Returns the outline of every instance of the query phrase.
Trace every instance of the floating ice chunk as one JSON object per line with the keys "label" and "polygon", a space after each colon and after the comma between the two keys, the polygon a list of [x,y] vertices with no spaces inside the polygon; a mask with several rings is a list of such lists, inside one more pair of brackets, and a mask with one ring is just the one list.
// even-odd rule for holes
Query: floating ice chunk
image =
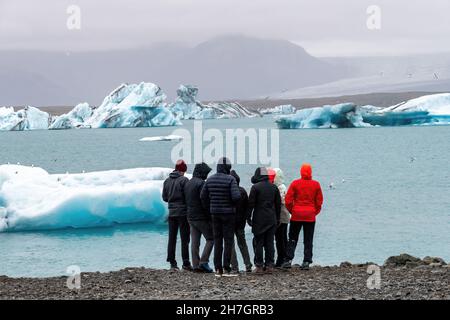
{"label": "floating ice chunk", "polygon": [[279,117],[276,121],[279,128],[284,129],[311,128],[346,128],[355,126],[355,122],[361,125],[361,118],[356,114],[357,110],[357,106],[352,103],[345,103],[331,106],[329,105],[321,107],[303,109],[299,110],[292,116]]}
{"label": "floating ice chunk", "polygon": [[87,120],[91,117],[93,113],[93,109],[90,107],[88,103],[80,103],[73,109],[69,113],[61,115],[54,120],[48,129],[69,129],[73,128],[82,127]]}
{"label": "floating ice chunk", "polygon": [[[177,91],[177,98],[175,102],[170,106],[170,110],[174,113],[177,118],[182,119],[198,119],[198,115],[207,107],[196,100],[196,97],[198,92],[198,88],[190,85],[180,85]],[[207,114],[211,116],[211,118],[215,118],[215,116],[212,112]]]}
{"label": "floating ice chunk", "polygon": [[213,119],[230,118],[253,117],[258,116],[260,114],[249,110],[238,103],[230,102],[218,102],[205,105],[196,99],[198,92],[198,88],[191,85],[181,85],[177,91],[178,96],[175,102],[168,107],[175,115],[179,119]]}
{"label": "floating ice chunk", "polygon": [[74,174],[49,174],[41,168],[16,165],[0,165],[0,231],[40,230],[49,229],[74,228],[109,226],[119,223],[152,222],[157,223],[163,222],[167,214],[167,207],[161,198],[161,193],[163,181],[173,169],[165,168],[143,168]]}
{"label": "floating ice chunk", "polygon": [[96,128],[138,127],[165,126],[181,125],[179,121],[166,107],[165,101],[166,96],[158,86],[152,83],[145,83],[143,82],[138,85],[134,84],[123,84],[117,88],[106,97],[101,105],[95,109],[91,117],[86,121],[85,126]]}
{"label": "floating ice chunk", "polygon": [[0,107],[0,130],[10,130],[14,131],[31,130],[47,129],[50,121],[50,115],[47,113],[42,111],[34,107],[28,106],[23,109],[19,110],[15,113],[14,108],[10,107]]}
{"label": "floating ice chunk", "polygon": [[352,103],[347,103],[324,107],[298,110],[294,115],[277,117],[276,122],[279,128],[284,129],[309,128],[340,128],[359,127],[382,126],[423,125],[446,125],[450,124],[450,94],[442,94],[430,95],[410,100],[388,108],[379,108],[372,106],[357,106]]}
{"label": "floating ice chunk", "polygon": [[440,94],[436,94],[423,96],[418,98],[414,99],[386,108],[380,110],[381,113],[391,111],[400,112],[404,112],[425,111],[433,115],[450,115],[450,93],[444,93]]}
{"label": "floating ice chunk", "polygon": [[138,141],[146,142],[161,141],[178,141],[183,139],[183,137],[176,135],[169,135],[168,136],[164,136],[146,137],[142,138]]}
{"label": "floating ice chunk", "polygon": [[295,107],[289,104],[290,105],[282,105],[276,106],[272,108],[264,108],[259,110],[260,113],[264,115],[269,114],[291,114],[295,113],[296,109]]}

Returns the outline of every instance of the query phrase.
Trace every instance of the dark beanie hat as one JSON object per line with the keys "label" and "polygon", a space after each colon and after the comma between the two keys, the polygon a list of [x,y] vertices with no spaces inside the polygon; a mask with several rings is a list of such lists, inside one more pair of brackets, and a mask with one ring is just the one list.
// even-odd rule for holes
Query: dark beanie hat
{"label": "dark beanie hat", "polygon": [[177,160],[175,167],[175,170],[180,172],[184,172],[183,173],[187,171],[187,166],[184,160],[180,159],[181,160]]}

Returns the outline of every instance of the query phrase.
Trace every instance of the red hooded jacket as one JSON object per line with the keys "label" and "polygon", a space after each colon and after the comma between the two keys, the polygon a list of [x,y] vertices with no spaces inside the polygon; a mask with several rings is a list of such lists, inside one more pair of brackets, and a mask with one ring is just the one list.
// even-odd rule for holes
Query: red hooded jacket
{"label": "red hooded jacket", "polygon": [[316,216],[320,213],[323,201],[322,191],[319,182],[312,180],[312,167],[308,164],[303,164],[301,168],[301,179],[294,180],[289,187],[289,188],[285,197],[285,203],[286,207],[291,214],[291,221],[296,221],[313,222],[316,220]]}

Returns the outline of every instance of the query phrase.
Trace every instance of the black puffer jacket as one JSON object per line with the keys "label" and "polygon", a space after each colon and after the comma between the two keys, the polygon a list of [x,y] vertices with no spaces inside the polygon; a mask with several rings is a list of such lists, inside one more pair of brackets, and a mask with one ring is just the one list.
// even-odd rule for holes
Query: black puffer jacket
{"label": "black puffer jacket", "polygon": [[231,165],[222,160],[217,165],[217,173],[207,179],[201,193],[201,199],[205,208],[209,206],[211,215],[220,214],[235,214],[235,206],[240,197],[240,192],[235,178],[230,175]]}
{"label": "black puffer jacket", "polygon": [[273,184],[269,182],[267,171],[265,168],[257,168],[255,174],[252,178],[253,185],[250,192],[249,198],[248,213],[252,228],[252,232],[256,235],[263,233],[273,226],[278,225],[280,217],[281,203],[281,197],[278,188]]}
{"label": "black puffer jacket", "polygon": [[192,221],[205,220],[209,220],[210,218],[209,210],[204,208],[201,201],[200,194],[206,179],[209,173],[212,169],[205,163],[195,164],[195,166],[192,179],[185,184],[184,191],[186,199],[188,220]]}
{"label": "black puffer jacket", "polygon": [[168,202],[169,213],[169,217],[184,216],[187,214],[187,208],[185,199],[184,188],[185,184],[190,180],[178,171],[172,171],[169,176],[164,182],[163,187],[162,197],[165,202]]}
{"label": "black puffer jacket", "polygon": [[241,196],[240,200],[237,202],[236,207],[236,224],[235,226],[236,230],[244,229],[246,225],[248,217],[248,196],[247,192],[243,187],[239,186],[240,180],[240,178],[238,174],[233,170],[232,170],[230,174],[235,178],[239,188]]}

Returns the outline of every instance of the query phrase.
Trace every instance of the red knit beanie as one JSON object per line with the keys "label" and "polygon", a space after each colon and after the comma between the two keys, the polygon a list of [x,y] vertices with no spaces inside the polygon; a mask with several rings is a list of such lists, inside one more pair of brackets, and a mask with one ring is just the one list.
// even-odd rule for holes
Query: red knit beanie
{"label": "red knit beanie", "polygon": [[175,170],[180,172],[184,172],[183,173],[187,171],[187,166],[184,160],[180,159],[181,160],[177,160],[175,167]]}

